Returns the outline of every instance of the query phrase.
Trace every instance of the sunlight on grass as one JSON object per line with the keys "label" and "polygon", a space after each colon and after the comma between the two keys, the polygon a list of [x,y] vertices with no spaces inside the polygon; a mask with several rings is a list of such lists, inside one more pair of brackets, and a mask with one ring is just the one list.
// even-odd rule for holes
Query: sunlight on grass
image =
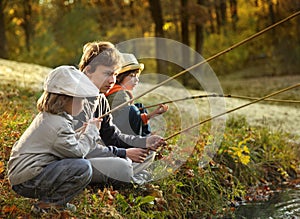
{"label": "sunlight on grass", "polygon": [[[155,181],[142,186],[134,185],[130,188],[116,190],[110,187],[98,188],[89,186],[77,197],[72,202],[78,209],[77,213],[52,211],[46,214],[34,215],[38,218],[180,218],[215,218],[234,217],[237,200],[248,201],[255,188],[265,185],[278,185],[291,179],[296,178],[299,171],[299,137],[268,125],[267,121],[260,126],[250,125],[247,117],[234,115],[228,117],[226,128],[222,141],[218,148],[217,153],[205,166],[200,166],[198,162],[202,159],[205,149],[213,148],[214,137],[211,132],[211,124],[207,123],[185,135],[175,137],[169,141],[169,145],[161,150],[156,158],[157,164],[164,163],[153,169],[159,174],[168,172],[167,177],[161,177]],[[19,196],[11,190],[6,174],[6,165],[9,158],[11,148],[32,121],[37,112],[35,105],[41,91],[19,84],[0,83],[0,146],[0,203],[1,209],[0,218],[32,218],[30,209],[35,200],[27,199]],[[190,121],[194,118],[186,103],[186,112],[180,112],[170,103],[170,110],[164,117],[159,119],[162,123],[158,126],[153,125],[154,130],[159,133],[163,133],[167,136],[181,129],[181,117]],[[198,118],[204,118],[209,115],[209,108],[205,99],[197,102],[200,108]],[[157,98],[151,97],[143,97],[143,102],[150,105],[158,101],[164,101],[164,97]],[[185,142],[178,147],[181,141]]]}

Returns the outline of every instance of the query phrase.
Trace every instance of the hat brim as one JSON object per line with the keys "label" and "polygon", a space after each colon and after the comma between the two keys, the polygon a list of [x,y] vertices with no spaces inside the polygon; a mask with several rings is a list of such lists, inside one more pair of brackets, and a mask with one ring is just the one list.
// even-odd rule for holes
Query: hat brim
{"label": "hat brim", "polygon": [[120,69],[119,74],[121,74],[130,70],[138,70],[143,71],[144,67],[144,64],[142,63],[138,64],[131,64],[127,66],[121,68],[121,71]]}
{"label": "hat brim", "polygon": [[99,95],[99,90],[89,78],[83,73],[78,70],[72,66],[59,66],[51,71],[48,75],[44,83],[44,90],[51,93],[68,95],[68,96],[85,98],[86,97],[94,97]]}

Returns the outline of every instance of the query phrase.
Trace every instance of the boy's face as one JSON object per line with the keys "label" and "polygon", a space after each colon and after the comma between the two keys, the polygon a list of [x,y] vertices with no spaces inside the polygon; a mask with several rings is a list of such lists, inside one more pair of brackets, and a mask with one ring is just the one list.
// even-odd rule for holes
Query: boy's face
{"label": "boy's face", "polygon": [[124,78],[121,84],[125,87],[126,87],[127,90],[132,90],[138,85],[139,79],[139,74],[135,73],[132,73],[130,74]]}
{"label": "boy's face", "polygon": [[[116,82],[116,77],[120,69],[118,67],[114,66],[110,66],[98,65],[95,70],[94,72],[89,72],[89,68],[87,70],[87,75],[90,79],[100,91],[101,93],[105,93],[109,91],[114,85]],[[89,67],[90,67],[91,66],[86,66]]]}

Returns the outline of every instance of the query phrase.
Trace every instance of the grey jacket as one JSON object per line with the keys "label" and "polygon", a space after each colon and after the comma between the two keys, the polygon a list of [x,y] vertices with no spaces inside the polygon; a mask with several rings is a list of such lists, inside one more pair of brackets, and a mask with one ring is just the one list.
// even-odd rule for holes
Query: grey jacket
{"label": "grey jacket", "polygon": [[66,113],[60,115],[56,115],[45,112],[38,114],[28,128],[21,137],[18,142],[15,143],[12,149],[10,159],[8,163],[8,177],[11,185],[17,185],[33,178],[39,174],[43,169],[47,165],[54,161],[66,158],[83,158],[92,150],[97,146],[97,142],[100,140],[97,128],[95,125],[88,125],[84,133],[78,139],[73,128],[72,123],[73,117]]}
{"label": "grey jacket", "polygon": [[[106,146],[112,145],[118,147],[119,152],[118,150],[117,154],[124,150],[123,148],[129,148],[133,147],[146,148],[146,139],[145,137],[130,135],[122,133],[112,121],[112,115],[110,114],[103,118],[101,125],[100,133],[99,133],[102,140]],[[78,116],[74,117],[74,124],[75,130],[81,127],[83,123],[89,118],[91,118],[91,116],[98,117],[110,111],[110,107],[108,102],[104,94],[100,94],[99,103],[97,109],[93,109],[95,99],[89,98],[90,105],[86,107],[84,111]]]}
{"label": "grey jacket", "polygon": [[[128,104],[112,112],[113,122],[121,131],[121,132],[132,135],[138,135],[142,136],[142,127],[143,123],[142,122],[140,110],[134,104],[128,103]],[[124,103],[129,101],[131,98],[130,94],[125,90],[119,90],[119,91],[112,93],[107,96],[106,97],[108,101],[111,108],[112,109],[113,109]]]}

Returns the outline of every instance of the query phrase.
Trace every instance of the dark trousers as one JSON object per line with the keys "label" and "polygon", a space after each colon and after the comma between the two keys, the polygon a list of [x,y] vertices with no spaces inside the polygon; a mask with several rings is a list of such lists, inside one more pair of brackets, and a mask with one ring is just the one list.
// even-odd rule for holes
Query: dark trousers
{"label": "dark trousers", "polygon": [[17,193],[25,197],[32,198],[36,198],[43,202],[56,204],[59,205],[63,205],[68,202],[78,194],[88,185],[91,180],[92,176],[92,169],[91,164],[88,160],[82,159],[65,159],[54,162],[45,167],[39,175],[32,179],[20,184],[12,186],[12,189]]}

